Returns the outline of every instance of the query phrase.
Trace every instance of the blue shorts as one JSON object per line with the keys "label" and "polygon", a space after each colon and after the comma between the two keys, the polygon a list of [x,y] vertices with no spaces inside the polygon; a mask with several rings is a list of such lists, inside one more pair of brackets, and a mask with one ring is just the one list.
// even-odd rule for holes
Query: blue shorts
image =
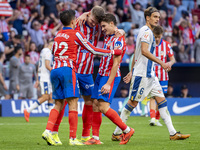
{"label": "blue shorts", "polygon": [[107,102],[111,103],[116,91],[121,79],[121,77],[115,77],[114,81],[112,82],[110,92],[107,94],[103,94],[102,96],[101,91],[102,86],[106,84],[109,78],[109,76],[102,76],[98,74],[97,75],[95,82],[94,88],[91,98],[99,100],[99,99],[103,99],[106,103]]}
{"label": "blue shorts", "polygon": [[80,89],[81,95],[87,96],[92,95],[93,90],[94,86],[94,83],[92,74],[81,74],[77,73],[77,79],[79,83],[79,87]]}
{"label": "blue shorts", "polygon": [[53,99],[63,99],[73,97],[79,97],[79,90],[78,83],[75,71],[73,70],[69,67],[59,67],[61,68],[53,69],[51,72],[50,78],[51,80],[53,93],[52,96]]}
{"label": "blue shorts", "polygon": [[159,81],[161,86],[163,90],[163,93],[167,93],[168,87],[168,81]]}

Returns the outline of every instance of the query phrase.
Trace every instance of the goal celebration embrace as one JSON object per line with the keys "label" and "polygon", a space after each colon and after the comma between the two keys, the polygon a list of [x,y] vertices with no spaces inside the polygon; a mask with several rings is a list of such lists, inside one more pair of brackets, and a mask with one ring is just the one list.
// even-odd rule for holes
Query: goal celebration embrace
{"label": "goal celebration embrace", "polygon": [[[155,65],[167,73],[171,70],[175,60],[173,56],[173,52],[169,43],[165,48],[165,52],[169,55],[171,61],[165,62],[155,55],[156,47],[162,41],[157,42],[156,39],[162,37],[163,32],[162,28],[159,24],[160,14],[158,10],[154,7],[148,7],[144,12],[144,18],[147,24],[138,28],[138,33],[136,41],[136,45],[130,71],[125,77],[121,76],[120,65],[127,50],[127,46],[125,36],[127,34],[124,29],[118,29],[117,24],[117,20],[114,14],[107,12],[100,6],[95,6],[89,11],[76,18],[76,12],[70,9],[62,11],[59,15],[60,22],[62,23],[62,29],[58,31],[53,40],[50,40],[48,46],[42,51],[41,60],[43,64],[39,70],[39,76],[40,80],[42,97],[36,102],[29,109],[24,111],[24,115],[27,122],[32,121],[29,117],[32,110],[36,108],[42,103],[47,100],[52,103],[53,98],[55,102],[55,106],[50,108],[49,116],[46,127],[41,135],[48,145],[59,146],[63,144],[59,137],[60,130],[59,128],[63,121],[65,107],[69,108],[68,116],[69,132],[66,137],[69,136],[69,146],[100,145],[104,144],[104,140],[101,136],[102,114],[117,127],[109,132],[111,141],[115,144],[123,145],[128,144],[135,144],[133,138],[136,133],[141,136],[143,133],[134,129],[134,118],[131,126],[127,125],[128,120],[131,113],[138,104],[147,97],[154,99],[157,104],[159,113],[165,124],[169,133],[169,140],[183,140],[189,138],[191,134],[183,134],[175,129],[167,106],[167,100],[164,95],[163,89],[155,72]],[[113,99],[121,80],[130,85],[128,100],[124,107],[119,115],[115,110],[110,107],[111,103],[116,103]],[[78,101],[81,96],[84,100],[82,119],[82,134],[80,139],[77,135],[78,117]],[[93,82],[94,55],[100,57],[100,64],[96,79]],[[101,37],[103,40],[102,48],[96,47]],[[164,49],[163,46],[157,51]]]}

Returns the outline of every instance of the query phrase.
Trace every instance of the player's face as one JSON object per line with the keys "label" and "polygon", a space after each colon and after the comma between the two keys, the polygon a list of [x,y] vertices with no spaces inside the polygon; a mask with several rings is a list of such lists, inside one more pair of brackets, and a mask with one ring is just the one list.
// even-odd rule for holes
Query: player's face
{"label": "player's face", "polygon": [[158,35],[154,35],[156,43],[157,46],[160,42],[162,37],[162,34]]}
{"label": "player's face", "polygon": [[111,23],[109,23],[102,21],[101,23],[101,27],[104,34],[109,35],[113,34],[113,25],[112,27]]}
{"label": "player's face", "polygon": [[160,17],[160,13],[159,12],[156,12],[152,13],[150,17],[149,17],[147,21],[148,21],[151,26],[157,26],[159,22]]}
{"label": "player's face", "polygon": [[99,24],[98,23],[98,22],[92,14],[90,14],[87,19],[87,22],[90,27],[94,27]]}

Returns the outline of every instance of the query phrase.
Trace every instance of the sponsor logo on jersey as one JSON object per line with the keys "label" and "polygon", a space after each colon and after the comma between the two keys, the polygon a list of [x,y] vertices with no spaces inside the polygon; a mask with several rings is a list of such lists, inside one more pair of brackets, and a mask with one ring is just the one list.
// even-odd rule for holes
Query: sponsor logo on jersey
{"label": "sponsor logo on jersey", "polygon": [[115,47],[121,47],[122,45],[123,44],[119,41],[118,40],[115,44]]}

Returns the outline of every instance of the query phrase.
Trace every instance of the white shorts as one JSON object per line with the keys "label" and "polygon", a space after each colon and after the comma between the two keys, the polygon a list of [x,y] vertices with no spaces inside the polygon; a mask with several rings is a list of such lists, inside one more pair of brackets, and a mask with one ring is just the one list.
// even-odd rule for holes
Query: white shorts
{"label": "white shorts", "polygon": [[153,97],[164,97],[164,95],[158,79],[157,77],[152,77],[150,78],[137,76],[133,76],[131,82],[129,94],[129,99],[135,101],[141,101],[146,97],[150,98]]}
{"label": "white shorts", "polygon": [[44,94],[48,94],[52,93],[52,86],[50,81],[40,81],[40,87],[42,96]]}

